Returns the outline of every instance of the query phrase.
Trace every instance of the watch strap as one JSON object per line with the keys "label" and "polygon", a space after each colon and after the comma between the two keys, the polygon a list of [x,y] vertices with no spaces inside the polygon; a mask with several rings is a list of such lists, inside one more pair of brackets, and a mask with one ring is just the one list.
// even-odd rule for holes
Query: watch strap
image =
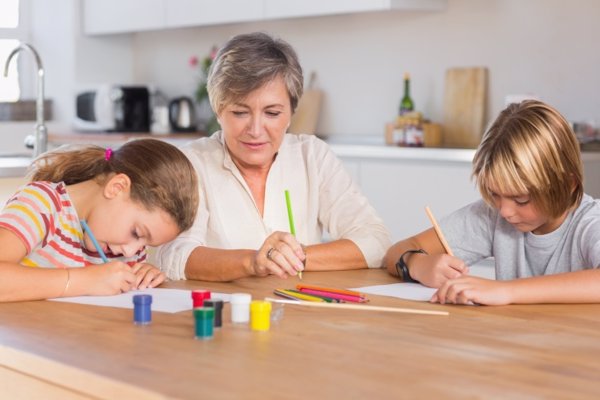
{"label": "watch strap", "polygon": [[398,276],[401,277],[404,282],[419,283],[419,282],[411,277],[409,271],[408,267],[404,259],[407,254],[413,254],[417,253],[422,254],[429,254],[425,250],[421,249],[415,249],[411,250],[408,250],[403,253],[396,264],[396,268],[398,273]]}

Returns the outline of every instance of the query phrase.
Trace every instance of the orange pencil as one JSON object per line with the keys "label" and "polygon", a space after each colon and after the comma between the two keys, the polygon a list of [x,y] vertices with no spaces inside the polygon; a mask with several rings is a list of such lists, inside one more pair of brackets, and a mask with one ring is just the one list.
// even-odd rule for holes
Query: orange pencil
{"label": "orange pencil", "polygon": [[342,289],[330,288],[323,287],[312,285],[301,284],[297,284],[296,287],[299,290],[306,289],[319,291],[326,292],[334,293],[363,298],[367,297],[362,293],[354,291]]}
{"label": "orange pencil", "polygon": [[429,218],[438,237],[447,254],[451,255],[449,256],[454,256],[454,254],[447,241],[446,240],[444,235],[436,220],[428,206],[427,207],[426,205],[425,210]]}

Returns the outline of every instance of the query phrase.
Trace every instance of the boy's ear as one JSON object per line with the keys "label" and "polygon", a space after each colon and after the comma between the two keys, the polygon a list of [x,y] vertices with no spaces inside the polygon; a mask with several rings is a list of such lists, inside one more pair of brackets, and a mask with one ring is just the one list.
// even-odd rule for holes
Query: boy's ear
{"label": "boy's ear", "polygon": [[122,173],[112,176],[104,186],[104,194],[106,198],[111,199],[117,197],[121,193],[129,193],[131,186],[131,179],[125,174]]}

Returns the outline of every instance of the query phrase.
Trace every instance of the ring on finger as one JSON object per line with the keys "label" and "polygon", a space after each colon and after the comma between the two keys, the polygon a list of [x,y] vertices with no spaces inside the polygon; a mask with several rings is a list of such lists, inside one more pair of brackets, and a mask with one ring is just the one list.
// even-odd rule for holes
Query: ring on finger
{"label": "ring on finger", "polygon": [[272,255],[273,251],[277,250],[276,249],[272,247],[267,251],[266,256],[266,258],[272,261]]}

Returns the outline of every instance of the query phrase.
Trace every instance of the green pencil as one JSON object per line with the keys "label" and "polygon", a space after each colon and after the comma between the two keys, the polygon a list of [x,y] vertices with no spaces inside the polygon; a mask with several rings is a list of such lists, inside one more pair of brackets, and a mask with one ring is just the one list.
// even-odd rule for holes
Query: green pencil
{"label": "green pencil", "polygon": [[[295,237],[296,235],[294,222],[292,209],[291,200],[289,192],[289,190],[284,190],[286,202],[288,216],[290,231],[291,234]],[[298,274],[299,279],[302,279],[302,271],[299,271]]]}

